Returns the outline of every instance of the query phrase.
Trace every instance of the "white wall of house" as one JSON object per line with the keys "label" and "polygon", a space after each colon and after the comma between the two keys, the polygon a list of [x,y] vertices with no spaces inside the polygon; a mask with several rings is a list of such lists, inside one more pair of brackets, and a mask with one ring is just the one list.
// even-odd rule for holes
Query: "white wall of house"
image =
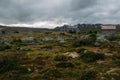
{"label": "white wall of house", "polygon": [[102,25],[101,28],[102,34],[115,34],[117,28],[115,27],[117,26],[111,25]]}

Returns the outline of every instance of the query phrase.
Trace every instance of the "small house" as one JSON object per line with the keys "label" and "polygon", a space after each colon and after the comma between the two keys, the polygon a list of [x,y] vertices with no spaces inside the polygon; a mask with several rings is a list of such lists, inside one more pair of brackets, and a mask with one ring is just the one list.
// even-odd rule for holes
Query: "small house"
{"label": "small house", "polygon": [[116,30],[117,29],[115,25],[102,25],[101,28],[102,34],[115,34]]}

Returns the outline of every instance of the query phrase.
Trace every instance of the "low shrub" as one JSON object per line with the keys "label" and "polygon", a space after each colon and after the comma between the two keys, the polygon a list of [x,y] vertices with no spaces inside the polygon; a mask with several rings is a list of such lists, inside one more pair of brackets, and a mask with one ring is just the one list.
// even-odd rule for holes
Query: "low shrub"
{"label": "low shrub", "polygon": [[23,45],[21,39],[13,39],[11,42],[11,44],[13,44],[19,47],[22,45]]}
{"label": "low shrub", "polygon": [[118,53],[114,53],[112,57],[113,60],[120,60],[120,54]]}
{"label": "low shrub", "polygon": [[74,47],[87,46],[85,45],[89,46],[87,45],[93,45],[96,39],[96,37],[90,37],[86,39],[79,39],[73,42],[72,45]]}
{"label": "low shrub", "polygon": [[3,51],[7,49],[10,49],[10,46],[5,44],[1,44],[0,47],[0,51]]}
{"label": "low shrub", "polygon": [[74,64],[70,62],[60,62],[56,64],[56,67],[61,68],[73,68],[74,66]]}
{"label": "low shrub", "polygon": [[97,75],[97,71],[93,70],[84,70],[82,71],[81,72],[81,73],[78,79],[79,80],[96,80]]}
{"label": "low shrub", "polygon": [[0,73],[4,73],[9,71],[16,70],[20,72],[20,73],[24,73],[27,72],[27,69],[17,64],[17,63],[6,59],[5,61],[4,59],[4,61],[0,63]]}
{"label": "low shrub", "polygon": [[112,41],[120,40],[120,35],[110,35],[106,36],[107,40]]}
{"label": "low shrub", "polygon": [[113,63],[114,64],[117,66],[120,66],[120,60],[114,60]]}
{"label": "low shrub", "polygon": [[42,76],[43,80],[53,80],[57,78],[60,78],[61,76],[61,74],[59,70],[55,68],[49,68],[43,71],[42,72]]}
{"label": "low shrub", "polygon": [[78,50],[77,48],[77,53],[82,53],[87,49],[83,48],[79,48]]}
{"label": "low shrub", "polygon": [[103,60],[105,57],[106,56],[102,53],[97,53],[89,51],[85,53],[84,52],[81,56],[81,59],[86,62],[94,62],[98,60]]}
{"label": "low shrub", "polygon": [[43,46],[45,47],[41,47],[41,49],[46,50],[50,50],[54,47],[50,46]]}
{"label": "low shrub", "polygon": [[55,61],[67,61],[68,59],[68,57],[64,55],[56,55],[54,58]]}

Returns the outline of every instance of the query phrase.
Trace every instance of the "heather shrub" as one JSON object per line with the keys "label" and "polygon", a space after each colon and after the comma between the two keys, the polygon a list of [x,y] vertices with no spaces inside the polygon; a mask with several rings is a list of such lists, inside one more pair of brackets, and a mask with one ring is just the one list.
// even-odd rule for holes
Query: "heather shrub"
{"label": "heather shrub", "polygon": [[56,67],[61,68],[73,68],[74,66],[74,64],[70,62],[58,62],[56,65]]}
{"label": "heather shrub", "polygon": [[82,54],[80,58],[84,61],[87,62],[94,62],[98,60],[102,60],[106,57],[105,56],[103,53],[97,53],[89,51],[87,52]]}

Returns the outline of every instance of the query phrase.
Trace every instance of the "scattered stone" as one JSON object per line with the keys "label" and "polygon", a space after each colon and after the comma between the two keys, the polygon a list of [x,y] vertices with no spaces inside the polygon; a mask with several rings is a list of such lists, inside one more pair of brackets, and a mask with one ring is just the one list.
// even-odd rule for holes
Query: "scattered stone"
{"label": "scattered stone", "polygon": [[99,42],[95,42],[94,45],[94,46],[99,47],[101,44]]}
{"label": "scattered stone", "polygon": [[113,56],[113,54],[111,53],[105,53],[106,56]]}
{"label": "scattered stone", "polygon": [[112,69],[106,72],[108,74],[115,74],[117,72],[115,71],[120,71],[120,68],[110,68]]}
{"label": "scattered stone", "polygon": [[64,54],[67,55],[70,57],[74,58],[78,58],[79,56],[79,54],[75,52],[68,52]]}
{"label": "scattered stone", "polygon": [[23,38],[21,39],[22,43],[29,45],[35,45],[36,43],[34,38],[32,37],[25,37],[27,38]]}
{"label": "scattered stone", "polygon": [[96,38],[98,39],[95,41],[99,42],[103,42],[101,43],[106,42],[108,41],[105,37],[105,36],[102,35]]}
{"label": "scattered stone", "polygon": [[30,49],[20,47],[19,49],[18,47],[18,50],[25,51],[30,51]]}
{"label": "scattered stone", "polygon": [[84,53],[87,53],[88,51],[89,50],[84,50],[83,54]]}
{"label": "scattered stone", "polygon": [[118,45],[120,46],[120,41],[118,41]]}
{"label": "scattered stone", "polygon": [[97,60],[97,63],[102,65],[103,64],[106,62],[104,61],[99,60],[98,62]]}
{"label": "scattered stone", "polygon": [[21,41],[25,43],[32,42],[34,42],[34,38],[32,37],[28,37],[26,38],[22,38]]}
{"label": "scattered stone", "polygon": [[32,71],[30,68],[26,69],[30,72]]}
{"label": "scattered stone", "polygon": [[58,36],[57,41],[59,41],[61,43],[65,43],[66,42],[63,38],[59,37]]}
{"label": "scattered stone", "polygon": [[39,69],[36,67],[34,67],[35,72],[39,72]]}
{"label": "scattered stone", "polygon": [[79,38],[84,39],[89,39],[91,37],[88,35],[83,35]]}
{"label": "scattered stone", "polygon": [[50,37],[46,37],[41,40],[43,41],[50,41],[54,39]]}

